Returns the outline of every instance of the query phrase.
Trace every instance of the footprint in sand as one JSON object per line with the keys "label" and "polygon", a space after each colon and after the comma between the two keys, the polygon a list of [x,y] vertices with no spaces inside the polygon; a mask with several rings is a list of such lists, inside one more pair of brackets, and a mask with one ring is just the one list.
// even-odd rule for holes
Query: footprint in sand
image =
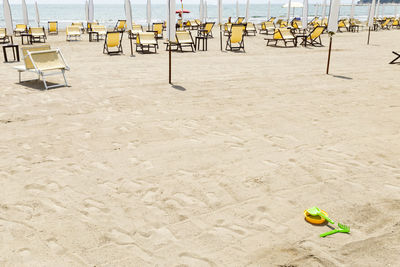
{"label": "footprint in sand", "polygon": [[49,247],[51,251],[58,255],[60,255],[65,254],[66,250],[66,249],[61,246],[57,243],[55,238],[51,238],[47,240],[46,239],[46,243],[48,247]]}
{"label": "footprint in sand", "polygon": [[174,266],[189,266],[208,267],[212,267],[217,266],[216,264],[207,258],[194,254],[194,253],[185,252],[180,254],[179,253],[180,263],[180,264]]}

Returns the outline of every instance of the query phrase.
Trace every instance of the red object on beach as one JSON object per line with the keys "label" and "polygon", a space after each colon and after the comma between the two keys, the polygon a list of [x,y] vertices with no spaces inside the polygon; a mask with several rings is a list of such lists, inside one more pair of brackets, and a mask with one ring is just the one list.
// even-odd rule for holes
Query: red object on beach
{"label": "red object on beach", "polygon": [[176,13],[179,14],[186,13],[190,13],[190,11],[183,9],[181,10],[177,10]]}

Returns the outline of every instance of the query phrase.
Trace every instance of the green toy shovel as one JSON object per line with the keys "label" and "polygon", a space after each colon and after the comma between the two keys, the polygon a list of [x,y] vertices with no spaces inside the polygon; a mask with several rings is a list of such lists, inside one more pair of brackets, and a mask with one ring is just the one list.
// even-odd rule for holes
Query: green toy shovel
{"label": "green toy shovel", "polygon": [[319,208],[314,206],[314,207],[311,208],[307,210],[308,213],[313,216],[318,216],[322,217],[326,220],[332,224],[335,224],[335,222],[328,217],[322,212],[321,211]]}
{"label": "green toy shovel", "polygon": [[350,231],[350,227],[346,225],[344,225],[340,223],[338,223],[339,229],[335,229],[331,231],[321,234],[320,233],[320,237],[326,237],[326,236],[334,234],[339,232],[344,233],[349,233]]}

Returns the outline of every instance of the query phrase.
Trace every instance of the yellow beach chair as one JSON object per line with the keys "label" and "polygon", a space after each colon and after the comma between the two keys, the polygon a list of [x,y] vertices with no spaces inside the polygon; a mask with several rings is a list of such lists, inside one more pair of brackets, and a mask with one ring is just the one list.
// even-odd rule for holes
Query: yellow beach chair
{"label": "yellow beach chair", "polygon": [[250,22],[249,21],[246,25],[245,33],[247,37],[250,33],[251,33],[255,36],[257,32],[256,28],[254,24],[255,23]]}
{"label": "yellow beach chair", "polygon": [[87,26],[86,31],[88,32],[92,31],[92,27],[96,25],[100,25],[99,24],[98,22],[91,22],[93,23],[87,22]]}
{"label": "yellow beach chair", "polygon": [[15,36],[20,36],[22,32],[23,33],[27,33],[28,29],[27,30],[27,25],[23,24],[17,24],[15,30],[14,28],[14,32]]}
{"label": "yellow beach chair", "polygon": [[[24,65],[13,67],[18,71],[19,75],[19,82],[22,82],[21,76],[22,72],[32,72],[38,74],[38,80],[42,79],[44,86],[46,90],[52,88],[66,86],[68,86],[65,74],[65,71],[69,71],[70,69],[65,60],[60,50],[56,49],[51,50],[50,45],[42,45],[44,46],[28,47],[23,47],[22,52],[24,61]],[[45,77],[55,75],[63,75],[64,80],[65,84],[60,84],[49,86],[48,85]]]}
{"label": "yellow beach chair", "polygon": [[342,32],[342,30],[343,28],[347,30],[345,31],[349,31],[349,24],[347,20],[340,20],[338,23],[338,32]]}
{"label": "yellow beach chair", "polygon": [[226,44],[226,50],[235,51],[233,50],[240,51],[242,48],[243,52],[245,52],[244,41],[245,32],[244,28],[242,24],[234,24],[231,26],[231,30]]}
{"label": "yellow beach chair", "polygon": [[9,36],[8,38],[6,28],[0,28],[0,43],[3,44],[9,43],[10,41]]}
{"label": "yellow beach chair", "polygon": [[152,29],[156,34],[156,38],[162,39],[163,37],[163,23],[153,23],[152,25]]}
{"label": "yellow beach chair", "polygon": [[58,21],[49,21],[48,24],[48,32],[49,36],[51,34],[57,35],[58,33]]}
{"label": "yellow beach chair", "polygon": [[294,46],[297,46],[296,39],[295,37],[290,30],[291,29],[285,28],[276,28],[272,38],[265,38],[266,41],[267,39],[267,46],[272,42],[274,42],[274,46],[277,46],[277,43],[280,41],[284,42],[285,48],[287,45],[287,43],[293,43]]}
{"label": "yellow beach chair", "polygon": [[322,33],[324,32],[325,28],[324,26],[318,26],[312,30],[306,39],[307,44],[309,44],[313,46],[323,46],[321,38]]}
{"label": "yellow beach chair", "polygon": [[124,32],[126,29],[126,20],[118,20],[115,27],[114,26],[114,31]]}
{"label": "yellow beach chair", "polygon": [[213,28],[215,24],[215,22],[208,22],[201,26],[201,27],[198,31],[198,36],[204,36],[208,38],[213,38],[212,31]]}
{"label": "yellow beach chair", "polygon": [[242,24],[245,19],[245,17],[238,17],[235,23],[236,24]]}
{"label": "yellow beach chair", "polygon": [[98,25],[92,24],[91,26],[91,30],[92,32],[96,32],[98,34],[99,38],[100,39],[104,39],[107,33],[107,28],[103,25]]}
{"label": "yellow beach chair", "polygon": [[29,29],[29,33],[33,36],[32,37],[33,42],[41,42],[45,43],[47,38],[44,27],[32,27]]}
{"label": "yellow beach chair", "polygon": [[81,38],[81,30],[79,26],[67,26],[66,31],[66,39],[67,41],[71,41],[73,37],[76,41],[77,40]]}
{"label": "yellow beach chair", "polygon": [[129,33],[129,36],[127,36],[131,39],[136,39],[138,34],[144,32],[142,25],[140,25],[134,24],[136,25],[132,25],[132,29]]}
{"label": "yellow beach chair", "polygon": [[261,27],[259,31],[260,34],[264,34],[268,35],[269,34],[273,34],[275,30],[275,25],[273,21],[266,21],[262,23],[261,22]]}
{"label": "yellow beach chair", "polygon": [[195,44],[190,31],[177,31],[176,34],[176,41],[177,49],[179,49],[182,53],[183,51],[183,47],[190,47],[193,53],[194,51],[195,53]]}
{"label": "yellow beach chair", "polygon": [[137,33],[136,42],[136,52],[146,53],[146,52],[150,53],[151,52],[150,49],[153,48],[154,48],[154,53],[157,53],[158,43],[157,39],[154,32],[139,32]]}
{"label": "yellow beach chair", "polygon": [[84,26],[82,22],[74,22],[70,25],[72,26],[79,27],[79,29],[81,32],[82,33],[86,32],[85,31],[85,30]]}
{"label": "yellow beach chair", "polygon": [[104,44],[103,53],[108,55],[121,54],[123,53],[122,44],[123,31],[115,31],[113,32],[107,32]]}

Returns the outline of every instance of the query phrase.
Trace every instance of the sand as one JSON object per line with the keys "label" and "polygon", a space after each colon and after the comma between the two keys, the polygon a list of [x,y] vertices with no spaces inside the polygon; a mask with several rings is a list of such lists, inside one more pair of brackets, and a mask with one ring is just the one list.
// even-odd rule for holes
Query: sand
{"label": "sand", "polygon": [[[325,75],[327,48],[267,48],[261,35],[246,38],[246,53],[219,52],[219,38],[209,40],[209,52],[173,53],[173,87],[168,84],[168,56],[161,41],[159,54],[129,56],[129,42],[124,41],[124,55],[111,57],[102,54],[103,43],[89,43],[86,35],[81,42],[65,42],[63,34],[48,37],[50,45],[61,49],[72,69],[67,75],[70,87],[43,91],[39,82],[18,83],[18,74],[12,67],[19,64],[0,64],[0,266],[397,266],[400,259],[400,92],[399,65],[388,65],[400,41],[400,30],[372,32],[371,45],[366,46],[367,32],[334,35],[330,75]],[[326,210],[332,218],[351,227],[351,234],[337,234],[323,239],[318,235],[331,229],[327,226],[313,226],[304,221],[303,211],[315,205]],[[24,79],[35,79],[34,74],[23,74]],[[54,76],[49,81],[61,82],[60,77]],[[323,36],[323,44],[328,45],[328,36]]]}

